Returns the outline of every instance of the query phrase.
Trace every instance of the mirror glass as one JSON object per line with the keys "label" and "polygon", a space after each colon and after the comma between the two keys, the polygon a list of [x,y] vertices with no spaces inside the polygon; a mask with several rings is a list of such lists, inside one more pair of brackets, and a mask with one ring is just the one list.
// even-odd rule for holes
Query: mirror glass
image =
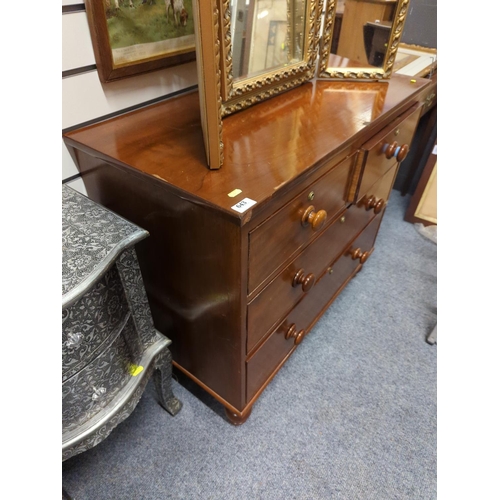
{"label": "mirror glass", "polygon": [[341,58],[346,58],[350,61],[351,65],[379,67],[383,67],[389,39],[397,0],[389,1],[370,2],[355,0],[337,0],[337,6],[335,18],[334,35],[332,39],[331,53]]}
{"label": "mirror glass", "polygon": [[232,67],[234,82],[262,74],[268,71],[276,70],[301,61],[304,56],[304,40],[305,4],[304,0],[300,0],[293,3],[289,0],[231,0],[231,36],[233,63]]}
{"label": "mirror glass", "polygon": [[222,116],[226,116],[299,85],[314,77],[319,39],[319,27],[321,16],[319,0],[217,0],[220,8],[221,44],[221,55],[220,59],[221,77]]}
{"label": "mirror glass", "polygon": [[318,76],[323,78],[376,79],[388,79],[395,64],[398,45],[402,33],[409,0],[325,0],[325,31],[324,44],[321,50]]}

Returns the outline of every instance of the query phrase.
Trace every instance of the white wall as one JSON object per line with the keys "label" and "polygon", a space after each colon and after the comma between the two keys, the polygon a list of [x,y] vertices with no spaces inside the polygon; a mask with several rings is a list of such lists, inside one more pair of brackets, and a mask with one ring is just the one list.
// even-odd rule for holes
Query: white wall
{"label": "white wall", "polygon": [[[62,0],[62,130],[75,127],[111,114],[119,113],[122,111],[197,85],[196,61],[127,78],[106,84],[100,82],[95,64],[95,59],[85,10],[71,10],[84,8],[83,0]],[[67,150],[66,146],[62,142],[62,180],[85,194],[83,183],[79,177],[77,168]],[[71,71],[71,76],[64,76],[67,71]]]}

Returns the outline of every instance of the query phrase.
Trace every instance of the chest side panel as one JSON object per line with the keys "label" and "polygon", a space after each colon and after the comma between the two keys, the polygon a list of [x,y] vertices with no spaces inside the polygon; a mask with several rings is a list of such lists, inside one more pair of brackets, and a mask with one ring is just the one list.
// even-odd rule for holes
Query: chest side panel
{"label": "chest side panel", "polygon": [[150,237],[135,246],[155,327],[172,341],[171,349],[174,362],[230,404],[239,407],[244,396],[244,355],[243,328],[245,313],[241,303],[244,274],[242,270],[245,252],[242,246],[241,228],[212,208],[194,201],[171,189],[160,180],[125,169],[86,154],[80,151],[78,155],[80,168],[90,197],[148,231]]}

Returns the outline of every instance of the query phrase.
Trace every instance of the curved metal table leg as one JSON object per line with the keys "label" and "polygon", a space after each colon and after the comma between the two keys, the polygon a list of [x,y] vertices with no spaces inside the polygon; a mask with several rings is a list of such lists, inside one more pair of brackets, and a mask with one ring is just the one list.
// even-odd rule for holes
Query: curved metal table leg
{"label": "curved metal table leg", "polygon": [[169,349],[165,347],[157,358],[155,364],[155,370],[153,376],[156,389],[159,397],[159,401],[162,407],[174,416],[179,412],[182,407],[182,403],[174,396],[172,389],[172,357]]}

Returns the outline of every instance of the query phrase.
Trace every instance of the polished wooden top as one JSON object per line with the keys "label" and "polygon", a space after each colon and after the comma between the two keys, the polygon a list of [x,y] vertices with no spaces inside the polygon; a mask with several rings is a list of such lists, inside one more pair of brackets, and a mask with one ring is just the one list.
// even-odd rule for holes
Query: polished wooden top
{"label": "polished wooden top", "polygon": [[[278,189],[293,183],[337,154],[352,152],[410,106],[417,96],[430,82],[424,78],[412,81],[408,76],[393,75],[389,82],[376,83],[313,81],[223,119],[224,163],[220,170],[209,170],[206,165],[197,91],[192,92],[89,126],[66,133],[63,137],[68,144],[137,174],[143,172],[183,192],[185,196],[223,211],[236,219],[241,219],[245,216],[230,208],[245,197],[255,200],[260,210],[271,200]],[[241,189],[242,193],[233,198],[227,195],[236,189]]]}

